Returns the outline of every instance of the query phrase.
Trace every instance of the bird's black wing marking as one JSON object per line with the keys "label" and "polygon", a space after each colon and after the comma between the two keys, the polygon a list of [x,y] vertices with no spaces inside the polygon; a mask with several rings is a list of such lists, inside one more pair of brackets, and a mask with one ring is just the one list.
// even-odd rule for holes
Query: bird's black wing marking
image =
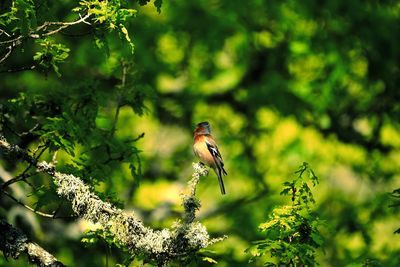
{"label": "bird's black wing marking", "polygon": [[217,147],[214,146],[206,141],[206,144],[209,151],[213,157],[216,163],[218,168],[221,169],[224,174],[227,175],[227,174],[224,168],[224,163],[221,155]]}
{"label": "bird's black wing marking", "polygon": [[217,170],[215,170],[217,174],[218,178],[218,180],[221,192],[223,195],[226,194],[224,183],[222,178],[222,174],[223,172],[226,176],[227,174],[223,166],[224,166],[224,164],[221,156],[216,146],[214,146],[206,141],[206,143],[207,147],[213,158],[216,164]]}

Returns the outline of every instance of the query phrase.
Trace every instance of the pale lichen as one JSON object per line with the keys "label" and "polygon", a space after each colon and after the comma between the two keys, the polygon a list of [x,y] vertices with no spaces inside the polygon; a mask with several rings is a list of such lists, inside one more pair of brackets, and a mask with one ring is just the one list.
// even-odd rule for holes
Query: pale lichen
{"label": "pale lichen", "polygon": [[126,212],[120,209],[115,208],[112,204],[101,200],[80,178],[70,174],[61,173],[55,170],[55,166],[50,163],[44,162],[38,162],[24,151],[16,146],[10,145],[4,138],[0,138],[0,148],[4,153],[20,155],[16,158],[21,158],[36,167],[37,171],[49,174],[53,177],[57,190],[58,195],[70,201],[73,210],[78,216],[91,222],[100,224],[102,228],[112,234],[117,242],[124,246],[134,255],[140,254],[146,256],[147,259],[155,261],[160,266],[164,265],[170,260],[189,255],[197,251],[223,239],[224,238],[211,239],[205,227],[198,222],[195,222],[196,211],[200,208],[200,200],[195,196],[197,184],[200,182],[200,177],[208,174],[207,168],[203,165],[199,163],[193,164],[194,172],[191,179],[188,183],[189,190],[189,194],[182,196],[182,205],[184,208],[183,220],[175,223],[171,229],[154,230],[145,226],[135,214]]}
{"label": "pale lichen", "polygon": [[55,267],[63,267],[64,265],[60,262],[52,255],[37,244],[29,241],[27,237],[23,232],[7,223],[4,219],[0,219],[0,250],[2,250],[5,257],[11,257],[15,259],[19,257],[21,253],[25,253],[28,255],[29,261],[38,265],[38,266]]}

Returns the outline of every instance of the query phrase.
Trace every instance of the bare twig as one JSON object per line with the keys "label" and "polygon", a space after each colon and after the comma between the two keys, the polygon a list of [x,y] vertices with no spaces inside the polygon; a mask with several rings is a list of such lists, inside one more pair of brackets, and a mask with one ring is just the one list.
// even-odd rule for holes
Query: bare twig
{"label": "bare twig", "polygon": [[5,190],[8,186],[15,183],[26,179],[27,178],[32,176],[36,174],[34,173],[26,173],[26,172],[30,167],[29,165],[28,168],[22,173],[11,179],[7,181],[1,185],[1,190]]}
{"label": "bare twig", "polygon": [[145,133],[144,132],[142,133],[137,137],[133,139],[126,140],[123,142],[128,143],[135,142],[139,140],[145,136]]}
{"label": "bare twig", "polygon": [[[9,186],[14,183],[21,181],[25,181],[26,183],[32,187],[35,187],[25,179],[35,175],[37,173],[27,173],[29,170],[33,165],[33,163],[30,163],[27,167],[22,173],[11,179],[7,181],[1,185],[1,189],[4,190]],[[33,157],[35,158],[35,161],[37,161],[48,147],[47,146],[45,143],[44,145],[40,145],[35,149],[33,153]],[[42,149],[37,156],[36,153],[41,149]]]}
{"label": "bare twig", "polygon": [[9,69],[0,71],[0,73],[12,73],[26,71],[32,70],[36,69],[36,66],[34,65],[30,66],[21,67],[16,69]]}
{"label": "bare twig", "polygon": [[[0,163],[0,178],[1,184],[7,182],[9,180],[13,178],[13,177]],[[7,189],[14,195],[19,198],[21,198],[25,196],[25,192],[23,191],[21,187],[13,187]],[[1,185],[0,184],[0,189],[1,187]]]}
{"label": "bare twig", "polygon": [[[68,27],[81,23],[90,24],[85,20],[88,19],[91,15],[92,14],[88,14],[83,17],[81,16],[79,17],[81,18],[77,20],[72,22],[46,22],[39,26],[32,32],[27,36],[20,35],[10,40],[7,40],[0,42],[0,45],[11,44],[16,44],[20,41],[25,38],[39,39],[40,38],[50,36],[55,34]],[[59,26],[58,28],[42,33],[40,33],[40,31],[44,31],[51,26]]]}
{"label": "bare twig", "polygon": [[10,55],[13,49],[13,46],[10,46],[5,49],[9,49],[8,50],[4,56],[0,59],[0,64],[7,59]]}
{"label": "bare twig", "polygon": [[38,124],[37,122],[32,128],[25,132],[20,133],[19,137],[20,136],[24,136],[32,133],[37,130],[40,126],[39,122]]}
{"label": "bare twig", "polygon": [[52,158],[51,164],[56,165],[58,161],[57,160],[57,156],[58,150],[56,150],[53,155]]}
{"label": "bare twig", "polygon": [[[116,127],[118,120],[120,109],[122,107],[121,103],[122,99],[122,95],[120,94],[118,97],[116,110],[112,127],[110,131],[110,135],[113,136],[116,130]],[[124,60],[121,60],[122,70],[122,74],[121,87],[123,91],[125,88],[126,82],[126,78],[128,67]]]}
{"label": "bare twig", "polygon": [[9,193],[7,191],[3,190],[2,192],[8,197],[18,204],[22,206],[40,216],[53,219],[75,219],[78,217],[74,216],[56,216],[61,206],[61,203],[59,206],[52,214],[42,212],[35,209],[27,205],[21,201],[17,199]]}
{"label": "bare twig", "polygon": [[88,14],[83,17],[79,14],[80,18],[81,19],[71,22],[46,22],[42,25],[37,28],[36,31],[41,31],[39,30],[45,29],[50,26],[56,25],[61,27],[54,30],[47,32],[43,34],[35,35],[31,35],[32,38],[40,38],[43,36],[49,36],[59,32],[60,31],[66,28],[80,23],[84,23],[90,25],[92,25],[90,23],[86,21],[91,15],[92,14]]}
{"label": "bare twig", "polygon": [[[34,156],[37,161],[47,149],[48,148],[48,144],[44,144],[39,146],[38,146],[33,155]],[[35,154],[40,150],[38,149],[42,149],[37,155]]]}
{"label": "bare twig", "polygon": [[6,191],[4,190],[2,190],[3,193],[11,199],[20,205],[33,212],[41,216],[49,218],[54,218],[54,214],[49,214],[38,211],[31,207],[25,204],[14,197]]}
{"label": "bare twig", "polygon": [[5,31],[6,30],[0,29],[0,30],[0,36],[4,34],[5,35],[8,37],[12,36]]}

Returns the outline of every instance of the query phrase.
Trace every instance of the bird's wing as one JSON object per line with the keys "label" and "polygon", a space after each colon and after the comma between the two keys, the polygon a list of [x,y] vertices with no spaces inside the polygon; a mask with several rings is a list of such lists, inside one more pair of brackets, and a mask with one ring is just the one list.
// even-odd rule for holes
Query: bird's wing
{"label": "bird's wing", "polygon": [[211,154],[219,170],[220,169],[226,176],[227,174],[224,168],[224,163],[222,157],[214,140],[210,138],[206,138],[205,142],[209,151]]}
{"label": "bird's wing", "polygon": [[212,156],[216,166],[214,169],[218,177],[219,184],[222,195],[226,194],[224,183],[222,178],[223,174],[227,175],[227,173],[224,168],[224,164],[222,158],[222,157],[215,142],[211,137],[205,139],[205,142],[208,150]]}

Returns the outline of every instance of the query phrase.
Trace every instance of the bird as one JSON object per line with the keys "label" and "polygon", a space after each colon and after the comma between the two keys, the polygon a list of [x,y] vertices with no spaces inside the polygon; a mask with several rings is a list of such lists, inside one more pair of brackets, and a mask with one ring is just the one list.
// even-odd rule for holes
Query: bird
{"label": "bird", "polygon": [[222,157],[220,153],[217,145],[214,139],[211,134],[211,127],[208,121],[198,123],[194,131],[194,139],[193,150],[195,155],[199,158],[200,162],[212,168],[215,172],[218,178],[221,194],[225,195],[226,193],[222,176],[227,174],[224,168],[224,163]]}

